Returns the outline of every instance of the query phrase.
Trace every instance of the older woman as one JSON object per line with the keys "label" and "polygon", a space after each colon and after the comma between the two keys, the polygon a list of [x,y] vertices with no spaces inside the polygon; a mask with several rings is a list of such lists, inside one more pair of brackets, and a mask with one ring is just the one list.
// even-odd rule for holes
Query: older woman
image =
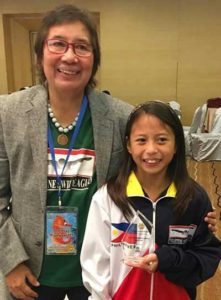
{"label": "older woman", "polygon": [[95,75],[100,63],[100,51],[96,28],[90,14],[71,5],[64,5],[46,14],[37,36],[35,50],[42,84],[1,98],[0,129],[0,250],[2,258],[0,268],[6,276],[6,281],[12,295],[19,299],[32,299],[38,296],[38,299],[64,299],[66,293],[70,299],[88,299],[88,294],[82,283],[80,262],[79,258],[90,201],[93,194],[109,177],[115,174],[121,161],[122,143],[126,119],[132,108],[130,105],[112,98],[104,93],[95,90]]}

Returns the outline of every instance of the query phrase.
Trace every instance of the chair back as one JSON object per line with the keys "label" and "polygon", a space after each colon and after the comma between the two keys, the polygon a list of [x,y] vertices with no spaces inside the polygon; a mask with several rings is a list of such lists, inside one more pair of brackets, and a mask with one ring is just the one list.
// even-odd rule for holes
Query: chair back
{"label": "chair back", "polygon": [[194,133],[198,133],[203,132],[204,123],[206,112],[206,104],[205,104],[202,106],[197,107],[197,108],[194,113],[191,125],[189,130],[189,134]]}
{"label": "chair back", "polygon": [[217,108],[221,107],[221,98],[217,97],[218,98],[211,98],[207,100],[207,108]]}
{"label": "chair back", "polygon": [[214,119],[211,131],[213,133],[221,133],[221,107],[219,108],[217,108],[214,116]]}

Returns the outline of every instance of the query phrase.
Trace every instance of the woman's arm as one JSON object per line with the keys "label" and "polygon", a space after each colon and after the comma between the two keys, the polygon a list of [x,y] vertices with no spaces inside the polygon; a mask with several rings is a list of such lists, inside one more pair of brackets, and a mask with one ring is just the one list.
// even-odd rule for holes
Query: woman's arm
{"label": "woman's arm", "polygon": [[[1,272],[5,275],[7,274],[20,263],[28,259],[27,255],[16,230],[15,230],[13,222],[11,216],[11,203],[13,196],[11,191],[10,178],[10,170],[9,161],[6,149],[3,129],[7,118],[7,114],[5,114],[7,96],[0,96],[0,252],[3,259],[0,260],[0,266]],[[9,122],[11,120],[7,120]]]}

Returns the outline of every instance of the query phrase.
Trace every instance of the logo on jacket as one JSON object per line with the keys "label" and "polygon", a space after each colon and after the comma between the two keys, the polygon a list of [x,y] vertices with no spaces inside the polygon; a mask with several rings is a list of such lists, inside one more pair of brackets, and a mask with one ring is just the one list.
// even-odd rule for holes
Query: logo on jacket
{"label": "logo on jacket", "polygon": [[171,244],[184,244],[192,240],[194,234],[196,230],[197,226],[193,224],[192,224],[188,226],[182,225],[170,225],[169,228],[169,234],[168,243]]}
{"label": "logo on jacket", "polygon": [[113,223],[111,224],[112,228],[112,235],[111,233],[112,238],[111,243],[117,245],[117,244],[121,244],[123,238],[125,233],[127,230],[130,224],[125,222],[121,222],[123,223]]}

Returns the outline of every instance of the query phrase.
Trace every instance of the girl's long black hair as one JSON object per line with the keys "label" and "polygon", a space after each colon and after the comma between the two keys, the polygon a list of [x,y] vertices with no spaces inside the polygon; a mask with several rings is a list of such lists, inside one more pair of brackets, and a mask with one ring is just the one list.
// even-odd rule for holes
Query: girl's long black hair
{"label": "girl's long black hair", "polygon": [[127,218],[132,214],[126,192],[127,183],[131,171],[136,169],[136,166],[132,158],[127,149],[127,142],[130,136],[132,127],[135,121],[143,114],[150,114],[160,119],[164,123],[168,125],[172,130],[175,136],[175,140],[176,152],[168,167],[167,173],[171,181],[175,183],[177,191],[174,209],[177,216],[183,214],[192,198],[194,191],[194,182],[189,175],[187,169],[185,153],[185,141],[183,129],[180,119],[172,108],[166,103],[159,101],[150,101],[139,105],[132,111],[128,119],[125,132],[124,147],[124,156],[122,165],[117,176],[110,179],[107,184],[108,193],[115,203]]}

